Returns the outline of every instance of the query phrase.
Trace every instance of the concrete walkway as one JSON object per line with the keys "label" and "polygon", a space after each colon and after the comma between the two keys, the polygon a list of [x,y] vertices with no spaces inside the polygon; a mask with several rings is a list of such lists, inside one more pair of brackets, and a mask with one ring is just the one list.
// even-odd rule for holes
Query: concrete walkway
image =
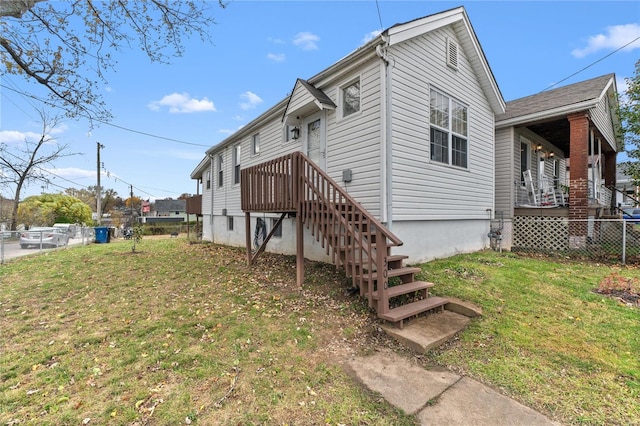
{"label": "concrete walkway", "polygon": [[[444,368],[436,368],[426,369],[409,357],[402,356],[388,349],[384,349],[372,355],[361,357],[354,357],[348,360],[348,365],[358,379],[370,390],[378,393],[390,403],[409,414],[414,414],[422,425],[498,426],[531,425],[559,425],[536,411],[519,403],[468,377],[462,377]],[[445,310],[444,312],[413,320],[402,330],[385,327],[385,331],[417,353],[424,353],[434,347],[439,346],[466,326],[469,320],[466,316]]]}

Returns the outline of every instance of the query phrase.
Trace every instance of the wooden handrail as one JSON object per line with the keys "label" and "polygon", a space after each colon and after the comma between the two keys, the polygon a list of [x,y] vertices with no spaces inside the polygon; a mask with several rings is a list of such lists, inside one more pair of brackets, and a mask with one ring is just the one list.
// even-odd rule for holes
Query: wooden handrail
{"label": "wooden handrail", "polygon": [[[299,183],[301,178],[311,172],[315,173],[325,181],[336,194],[343,198],[356,209],[358,214],[364,216],[374,226],[382,230],[382,234],[395,246],[400,246],[404,243],[368,212],[350,195],[325,172],[312,162],[301,152],[297,151],[241,170],[241,206],[243,211],[266,212],[296,212],[300,203],[306,201],[316,201],[319,207],[321,203],[317,199],[306,200],[311,192],[304,192],[296,191],[295,184]],[[324,190],[315,193],[326,203],[329,195]],[[314,188],[318,183],[307,180],[308,188]],[[296,170],[301,176],[295,175]],[[293,166],[297,163],[298,167]],[[326,189],[323,185],[322,190]]]}
{"label": "wooden handrail", "polygon": [[[343,267],[352,280],[354,287],[359,287],[362,294],[367,296],[370,306],[373,306],[372,294],[375,290],[382,295],[379,299],[377,309],[382,312],[388,310],[387,280],[386,275],[387,264],[386,260],[391,246],[401,246],[402,241],[366,210],[325,172],[312,162],[301,152],[294,152],[284,156],[241,170],[241,207],[246,212],[295,212],[315,237],[325,248],[328,256],[333,248],[331,255],[335,265]],[[378,288],[374,289],[374,281]],[[249,264],[254,260],[249,258]]]}

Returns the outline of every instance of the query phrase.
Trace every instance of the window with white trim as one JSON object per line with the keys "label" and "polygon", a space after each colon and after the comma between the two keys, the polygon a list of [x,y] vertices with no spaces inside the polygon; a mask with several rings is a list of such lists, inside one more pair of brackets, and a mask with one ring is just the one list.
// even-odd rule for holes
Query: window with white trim
{"label": "window with white trim", "polygon": [[254,134],[252,137],[252,155],[259,155],[260,151],[260,139],[259,132],[258,134]]}
{"label": "window with white trim", "polygon": [[209,170],[207,170],[206,175],[206,188],[208,191],[211,187],[211,171]]}
{"label": "window with white trim", "polygon": [[431,88],[430,93],[430,160],[459,167],[468,168],[468,110],[466,106],[460,102],[445,95]]}
{"label": "window with white trim", "polygon": [[278,219],[272,218],[271,219],[271,225],[272,229],[275,228],[273,232],[272,237],[279,238],[283,237],[282,236],[282,223],[278,223]]}
{"label": "window with white trim", "polygon": [[241,150],[241,146],[242,145],[238,144],[233,147],[233,184],[239,184],[240,182],[240,166]]}
{"label": "window with white trim", "polygon": [[218,180],[218,187],[222,187],[223,185],[223,155],[221,154],[217,156]]}
{"label": "window with white trim", "polygon": [[346,117],[360,111],[361,92],[360,91],[360,79],[356,79],[358,80],[353,81],[341,89],[341,95],[342,117]]}
{"label": "window with white trim", "polygon": [[[284,126],[284,141],[287,142],[291,142],[295,141],[300,138],[299,137],[299,128],[296,126],[288,124]],[[295,131],[293,130],[296,129]]]}

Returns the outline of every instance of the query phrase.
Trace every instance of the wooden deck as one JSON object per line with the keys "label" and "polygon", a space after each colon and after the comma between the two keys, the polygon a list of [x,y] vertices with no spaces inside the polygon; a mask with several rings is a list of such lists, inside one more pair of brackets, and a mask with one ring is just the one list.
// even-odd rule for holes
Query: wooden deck
{"label": "wooden deck", "polygon": [[[270,233],[256,253],[252,254],[251,237],[251,212],[282,213],[281,221],[285,214],[294,214],[296,218],[297,279],[300,286],[304,279],[304,251],[303,230],[305,226],[326,251],[336,266],[342,269],[362,296],[367,298],[370,307],[375,309],[380,318],[393,322],[401,327],[405,319],[443,306],[447,299],[429,297],[428,290],[433,284],[415,280],[415,275],[420,272],[420,268],[409,268],[402,265],[407,256],[391,255],[391,249],[404,243],[390,231],[316,165],[299,151],[241,170],[241,205],[245,214],[247,261],[251,265],[268,244]],[[400,283],[389,288],[389,277],[397,277]]]}

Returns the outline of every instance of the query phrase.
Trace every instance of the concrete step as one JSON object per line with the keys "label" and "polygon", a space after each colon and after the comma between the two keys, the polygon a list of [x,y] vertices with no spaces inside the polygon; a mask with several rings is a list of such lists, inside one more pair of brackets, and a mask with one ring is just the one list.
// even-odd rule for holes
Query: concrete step
{"label": "concrete step", "polygon": [[432,349],[439,347],[467,326],[470,320],[468,317],[445,309],[442,313],[435,313],[414,319],[406,323],[402,329],[386,324],[381,326],[385,333],[417,353],[423,354]]}

